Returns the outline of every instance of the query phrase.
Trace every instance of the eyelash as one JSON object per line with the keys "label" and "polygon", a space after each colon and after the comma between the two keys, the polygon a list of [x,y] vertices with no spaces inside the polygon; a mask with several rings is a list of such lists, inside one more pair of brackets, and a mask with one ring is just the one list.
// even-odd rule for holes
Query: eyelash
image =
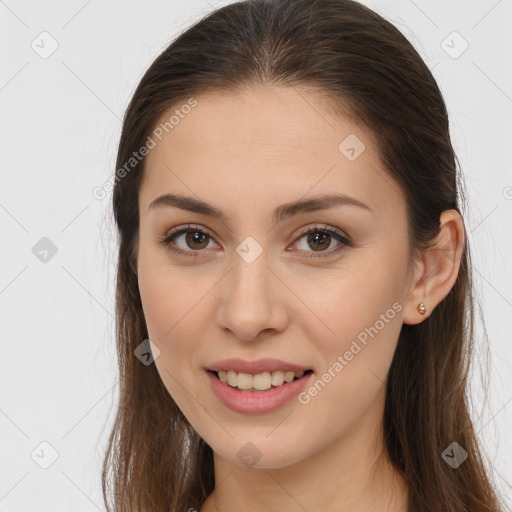
{"label": "eyelash", "polygon": [[[320,251],[309,256],[305,256],[305,258],[318,258],[327,257],[337,252],[345,247],[352,247],[352,243],[350,239],[339,231],[329,228],[315,225],[304,230],[299,236],[296,241],[309,234],[316,234],[320,233],[330,235],[341,243],[336,250]],[[194,250],[186,251],[176,248],[171,245],[172,241],[181,234],[191,232],[203,234],[213,239],[213,237],[199,226],[188,224],[188,225],[171,229],[171,232],[159,240],[159,242],[173,252],[184,256],[197,257],[204,250],[192,251]]]}

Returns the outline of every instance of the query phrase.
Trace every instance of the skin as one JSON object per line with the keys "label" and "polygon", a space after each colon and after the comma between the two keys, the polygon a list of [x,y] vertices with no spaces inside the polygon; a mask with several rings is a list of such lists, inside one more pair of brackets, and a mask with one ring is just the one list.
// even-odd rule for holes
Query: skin
{"label": "skin", "polygon": [[[385,172],[371,134],[348,118],[328,114],[328,104],[312,91],[276,86],[254,86],[236,94],[209,93],[196,97],[198,105],[149,152],[139,196],[140,234],[138,252],[139,286],[150,339],[161,350],[154,362],[167,389],[200,436],[213,448],[216,487],[200,511],[249,511],[405,511],[407,490],[403,481],[394,471],[383,449],[382,428],[386,380],[402,324],[416,324],[424,320],[451,289],[457,277],[464,234],[463,221],[455,210],[446,210],[441,217],[442,230],[436,245],[413,262],[410,258],[405,199],[398,184]],[[307,405],[294,399],[275,411],[262,414],[245,414],[231,411],[220,403],[211,390],[203,367],[223,358],[236,357],[252,360],[270,356],[314,369],[313,383],[347,351],[363,330],[375,324],[396,303],[400,308],[368,342]],[[278,205],[311,196],[344,192],[368,205],[372,211],[346,205],[318,212],[302,212],[273,226],[271,213]],[[227,221],[171,207],[148,209],[150,202],[163,193],[190,195],[214,205],[226,215]],[[159,242],[173,227],[194,223],[210,236],[188,244],[184,233],[173,241],[180,250],[199,253],[197,257],[179,256]],[[354,246],[342,246],[333,236],[322,244],[303,236],[299,229],[317,224],[338,229],[352,238]],[[351,133],[364,142],[366,149],[352,162],[337,147]],[[235,250],[248,235],[253,237],[264,252],[249,264]],[[256,446],[262,457],[252,466],[244,465],[236,454],[250,442]],[[427,315],[421,315],[416,308],[421,301],[427,305]],[[315,255],[331,252],[325,259]],[[168,119],[175,106],[161,119]]]}

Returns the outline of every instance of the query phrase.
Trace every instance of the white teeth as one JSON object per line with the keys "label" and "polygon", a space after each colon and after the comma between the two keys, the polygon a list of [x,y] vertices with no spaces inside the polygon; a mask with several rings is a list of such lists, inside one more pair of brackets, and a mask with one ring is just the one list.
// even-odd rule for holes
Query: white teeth
{"label": "white teeth", "polygon": [[265,390],[271,388],[271,376],[270,372],[265,372],[263,373],[254,375],[253,380],[252,387],[253,387],[258,390]]}
{"label": "white teeth", "polygon": [[230,386],[235,387],[237,386],[237,373],[233,371],[228,371],[227,374],[227,382]]}
{"label": "white teeth", "polygon": [[294,378],[295,375],[293,371],[288,371],[284,372],[284,380],[287,382],[291,382]]}
{"label": "white teeth", "polygon": [[242,372],[237,374],[237,384],[238,388],[247,390],[252,388],[253,386],[253,377],[251,374],[243,373]]}
{"label": "white teeth", "polygon": [[282,371],[274,371],[273,373],[272,371],[271,384],[274,386],[278,386],[283,384],[284,382],[284,372]]}
{"label": "white teeth", "polygon": [[274,387],[279,386],[286,382],[287,383],[292,382],[295,378],[299,378],[304,375],[304,371],[299,371],[296,373],[292,371],[281,371],[265,372],[253,375],[248,373],[218,370],[218,375],[219,379],[230,386],[245,390],[255,389],[261,391],[267,390],[274,386]]}

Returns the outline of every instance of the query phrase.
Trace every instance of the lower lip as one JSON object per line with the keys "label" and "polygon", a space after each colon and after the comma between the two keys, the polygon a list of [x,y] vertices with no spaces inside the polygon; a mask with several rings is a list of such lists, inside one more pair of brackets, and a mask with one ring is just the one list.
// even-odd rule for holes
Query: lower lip
{"label": "lower lip", "polygon": [[213,391],[219,400],[228,408],[233,411],[243,413],[261,413],[273,411],[279,408],[288,402],[301,392],[305,387],[313,373],[309,373],[298,379],[269,390],[253,392],[241,390],[230,386],[219,379],[211,371],[206,371],[208,377]]}

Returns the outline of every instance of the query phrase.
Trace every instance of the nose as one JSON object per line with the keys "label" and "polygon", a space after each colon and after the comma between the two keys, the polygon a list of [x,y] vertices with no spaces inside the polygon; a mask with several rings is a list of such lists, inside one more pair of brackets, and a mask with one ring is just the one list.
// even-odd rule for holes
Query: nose
{"label": "nose", "polygon": [[260,333],[267,331],[274,331],[279,332],[285,329],[289,318],[285,305],[286,297],[285,292],[286,288],[276,274],[269,266],[265,251],[257,259],[249,263],[237,254],[234,255],[232,268],[223,280],[220,289],[221,296],[218,312],[219,326],[232,332],[235,337],[242,341],[251,341],[262,337]]}

